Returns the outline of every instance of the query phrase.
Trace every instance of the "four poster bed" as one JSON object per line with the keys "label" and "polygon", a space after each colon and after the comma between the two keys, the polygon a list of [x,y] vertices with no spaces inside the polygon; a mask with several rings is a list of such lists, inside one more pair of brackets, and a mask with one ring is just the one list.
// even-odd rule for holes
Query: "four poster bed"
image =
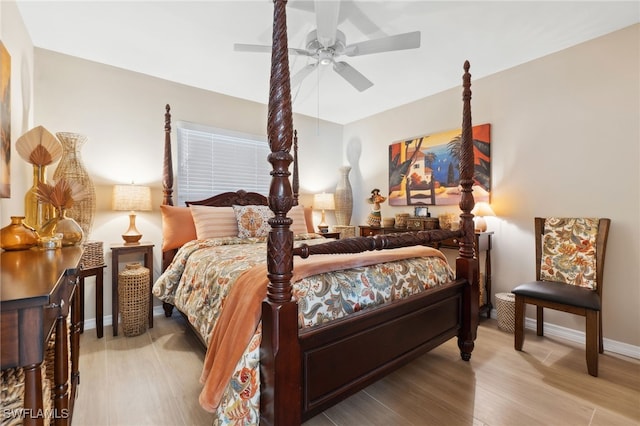
{"label": "four poster bed", "polygon": [[[273,167],[269,197],[243,191],[219,194],[206,200],[188,203],[194,218],[203,211],[235,216],[242,231],[241,219],[250,210],[252,225],[259,216],[269,225],[263,237],[251,234],[240,239],[234,232],[204,240],[198,231],[195,240],[163,249],[163,273],[154,286],[154,294],[163,300],[167,316],[171,316],[172,304],[187,318],[208,348],[202,379],[204,388],[199,401],[204,408],[216,413],[216,423],[255,422],[266,424],[292,425],[301,423],[429,350],[456,336],[462,359],[470,360],[478,324],[478,263],[474,253],[473,196],[473,152],[471,128],[469,63],[464,63],[463,90],[462,149],[460,168],[462,193],[459,231],[437,230],[353,238],[331,241],[305,232],[297,202],[297,158],[291,155],[293,134],[285,11],[286,0],[274,1],[273,46],[268,118],[269,161]],[[164,197],[163,208],[174,209],[172,200],[173,184],[170,113],[168,104],[165,119]],[[461,243],[454,273],[439,252],[426,246],[455,236]],[[289,165],[294,162],[294,178],[290,181]]]}

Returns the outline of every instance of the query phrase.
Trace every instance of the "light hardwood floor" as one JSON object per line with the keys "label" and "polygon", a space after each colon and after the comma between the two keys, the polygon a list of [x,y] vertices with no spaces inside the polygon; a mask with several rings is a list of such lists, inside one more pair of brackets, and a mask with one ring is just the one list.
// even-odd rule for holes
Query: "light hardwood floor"
{"label": "light hardwood floor", "polygon": [[[304,426],[380,425],[640,425],[640,361],[608,353],[600,356],[599,378],[587,375],[584,350],[582,346],[548,337],[540,338],[527,330],[523,353],[513,350],[513,335],[499,330],[494,320],[482,320],[471,361],[466,363],[460,359],[455,341],[450,341],[332,408],[306,422]],[[212,425],[213,417],[199,407],[197,400],[200,389],[198,382],[204,354],[175,313],[173,318],[155,317],[154,328],[137,337],[111,336],[111,327],[106,327],[104,339],[96,339],[95,330],[86,330],[82,336],[80,361],[81,379],[72,426],[131,425]]]}

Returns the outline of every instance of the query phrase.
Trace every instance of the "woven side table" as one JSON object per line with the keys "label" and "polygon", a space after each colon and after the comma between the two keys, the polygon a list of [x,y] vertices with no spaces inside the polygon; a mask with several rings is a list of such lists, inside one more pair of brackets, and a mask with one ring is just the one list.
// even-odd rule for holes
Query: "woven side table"
{"label": "woven side table", "polygon": [[125,269],[118,274],[118,289],[120,313],[122,317],[122,328],[124,335],[130,337],[139,335],[145,332],[148,326],[149,308],[149,295],[150,270],[139,263],[132,263],[126,265]]}
{"label": "woven side table", "polygon": [[513,333],[515,325],[515,295],[512,293],[499,293],[495,294],[498,325],[501,330]]}

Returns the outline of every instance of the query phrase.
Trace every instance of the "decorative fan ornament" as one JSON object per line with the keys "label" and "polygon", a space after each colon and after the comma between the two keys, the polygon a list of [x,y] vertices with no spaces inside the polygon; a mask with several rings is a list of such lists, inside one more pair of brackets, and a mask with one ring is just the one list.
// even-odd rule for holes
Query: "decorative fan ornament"
{"label": "decorative fan ornament", "polygon": [[24,160],[33,165],[40,166],[47,166],[58,160],[62,155],[63,149],[61,144],[55,136],[42,126],[38,126],[33,128],[18,138],[16,142],[16,148],[19,154]]}

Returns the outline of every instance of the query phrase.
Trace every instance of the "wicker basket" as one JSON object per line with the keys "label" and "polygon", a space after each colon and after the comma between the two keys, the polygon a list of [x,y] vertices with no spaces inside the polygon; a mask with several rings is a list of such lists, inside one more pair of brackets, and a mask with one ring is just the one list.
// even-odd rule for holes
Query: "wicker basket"
{"label": "wicker basket", "polygon": [[103,242],[97,241],[88,241],[82,244],[84,249],[81,259],[80,263],[81,269],[85,270],[104,265],[104,261]]}
{"label": "wicker basket", "polygon": [[[24,372],[22,368],[11,368],[1,371],[0,378],[0,410],[2,414],[0,417],[0,426],[14,426],[23,424],[22,410],[24,406],[24,390],[25,386],[24,377]],[[48,342],[43,362],[41,365],[42,391],[44,414],[44,425],[54,424],[51,416],[53,409],[53,402],[54,395],[53,390],[54,382],[55,338],[55,331]]]}
{"label": "wicker basket", "polygon": [[512,333],[514,332],[515,316],[515,295],[512,293],[498,293],[495,295],[498,325],[501,330]]}
{"label": "wicker basket", "polygon": [[337,225],[333,226],[333,232],[339,232],[340,234],[340,239],[343,239],[355,237],[355,227],[353,226],[341,225]]}
{"label": "wicker basket", "polygon": [[118,274],[118,285],[119,305],[120,313],[122,317],[122,326],[124,335],[130,337],[139,335],[145,332],[148,326],[149,307],[150,279],[150,271],[139,263],[132,263],[126,265],[125,269]]}

